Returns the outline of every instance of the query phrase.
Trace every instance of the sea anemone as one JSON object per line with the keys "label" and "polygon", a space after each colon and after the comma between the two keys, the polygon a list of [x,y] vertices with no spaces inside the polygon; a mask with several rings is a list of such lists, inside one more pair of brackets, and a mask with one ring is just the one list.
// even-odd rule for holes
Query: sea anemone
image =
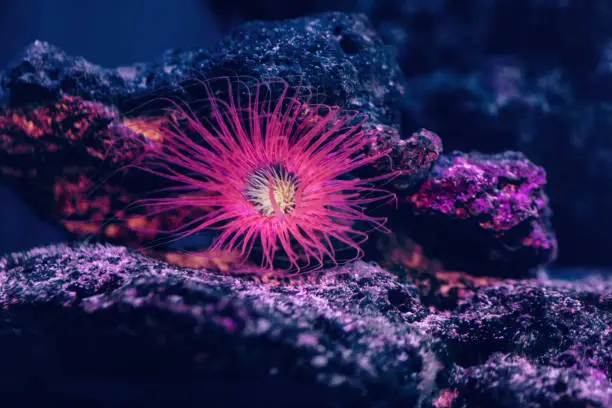
{"label": "sea anemone", "polygon": [[375,229],[384,229],[386,219],[367,215],[364,207],[375,202],[394,198],[389,192],[372,184],[393,176],[388,174],[367,178],[354,178],[353,171],[384,157],[390,152],[373,150],[374,136],[364,130],[365,115],[314,102],[314,94],[301,87],[291,86],[283,80],[256,81],[249,85],[243,80],[226,78],[214,81],[199,81],[204,97],[198,105],[172,102],[161,140],[149,142],[136,166],[175,184],[160,196],[138,200],[158,213],[184,207],[207,208],[203,215],[189,220],[165,232],[178,239],[206,230],[218,230],[210,250],[232,250],[245,260],[255,252],[260,254],[261,268],[274,269],[277,261],[283,259],[288,270],[299,270],[304,267],[318,268],[328,261],[337,264],[339,249],[353,249],[355,259],[363,255],[362,245],[369,233],[355,226],[364,222]]}

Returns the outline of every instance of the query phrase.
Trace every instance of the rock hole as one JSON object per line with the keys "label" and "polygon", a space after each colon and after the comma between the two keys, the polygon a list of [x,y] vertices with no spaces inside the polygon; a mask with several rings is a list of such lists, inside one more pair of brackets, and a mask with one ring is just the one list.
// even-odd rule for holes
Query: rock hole
{"label": "rock hole", "polygon": [[412,300],[409,294],[398,289],[390,289],[387,293],[389,303],[401,312],[408,312],[412,311]]}
{"label": "rock hole", "polygon": [[340,46],[344,53],[348,55],[350,55],[357,54],[360,50],[360,45],[353,37],[349,36],[343,36],[340,40]]}

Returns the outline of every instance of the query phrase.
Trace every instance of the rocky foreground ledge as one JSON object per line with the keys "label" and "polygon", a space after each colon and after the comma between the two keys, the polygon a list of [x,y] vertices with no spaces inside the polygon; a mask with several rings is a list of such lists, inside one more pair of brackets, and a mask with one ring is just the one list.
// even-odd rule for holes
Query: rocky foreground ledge
{"label": "rocky foreground ledge", "polygon": [[172,267],[120,247],[84,244],[52,246],[0,257],[0,300],[2,319],[0,330],[0,393],[6,400],[25,406],[36,403],[105,407],[130,406],[180,406],[351,407],[612,407],[612,279],[594,275],[580,280],[500,281],[473,289],[453,309],[442,311],[424,303],[417,287],[374,265],[360,262],[325,272],[317,281],[280,285]]}

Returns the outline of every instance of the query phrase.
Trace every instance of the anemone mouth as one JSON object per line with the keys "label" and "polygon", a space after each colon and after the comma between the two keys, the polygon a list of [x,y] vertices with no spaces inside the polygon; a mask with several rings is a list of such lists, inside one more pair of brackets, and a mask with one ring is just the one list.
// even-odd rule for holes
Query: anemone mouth
{"label": "anemone mouth", "polygon": [[300,192],[299,185],[299,179],[295,174],[289,171],[281,164],[277,164],[259,168],[250,174],[246,179],[246,183],[244,194],[247,201],[253,205],[257,212],[267,217],[288,215],[294,212],[298,201]]}

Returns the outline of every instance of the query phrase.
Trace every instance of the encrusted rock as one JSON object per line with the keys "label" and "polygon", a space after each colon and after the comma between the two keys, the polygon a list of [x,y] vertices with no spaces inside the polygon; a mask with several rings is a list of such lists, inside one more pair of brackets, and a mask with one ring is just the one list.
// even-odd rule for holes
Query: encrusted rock
{"label": "encrusted rock", "polygon": [[[45,247],[0,258],[0,304],[2,327],[0,338],[1,378],[0,393],[6,403],[36,404],[42,402],[108,406],[171,403],[192,406],[195,401],[212,406],[242,406],[247,403],[270,406],[419,407],[529,406],[542,407],[558,404],[606,408],[612,400],[612,282],[596,275],[581,280],[481,281],[474,289],[458,293],[460,302],[440,308],[431,296],[375,265],[359,262],[283,284],[173,267],[117,246],[86,245]],[[432,285],[435,293],[448,290],[442,285]]]}
{"label": "encrusted rock", "polygon": [[531,162],[522,154],[514,152],[492,155],[456,152],[440,159],[434,168],[431,175],[420,187],[418,191],[407,197],[408,209],[401,212],[406,216],[402,225],[425,250],[443,262],[446,268],[488,275],[505,276],[524,276],[554,259],[557,249],[556,240],[550,224],[550,210],[547,197],[543,190],[546,180],[546,171]]}

